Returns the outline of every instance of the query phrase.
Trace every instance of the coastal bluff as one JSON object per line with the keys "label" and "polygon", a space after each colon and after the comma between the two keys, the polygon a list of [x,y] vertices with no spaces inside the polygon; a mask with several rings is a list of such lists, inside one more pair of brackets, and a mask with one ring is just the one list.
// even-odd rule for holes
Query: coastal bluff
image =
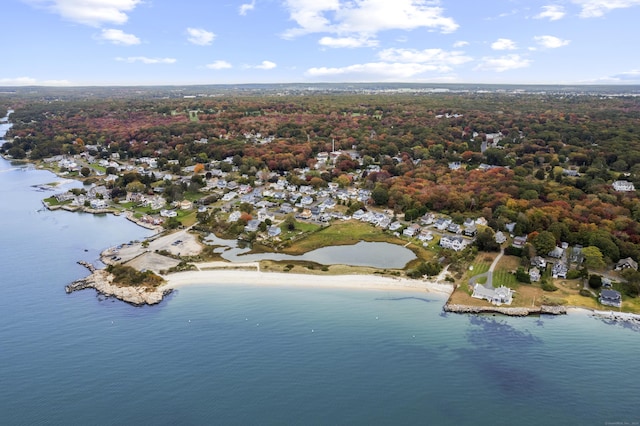
{"label": "coastal bluff", "polygon": [[553,315],[562,315],[567,313],[566,307],[562,306],[558,306],[544,305],[537,307],[528,308],[524,307],[510,307],[488,306],[474,306],[446,303],[443,308],[445,312],[469,314],[496,313],[509,316],[524,316],[544,314]]}
{"label": "coastal bluff", "polygon": [[75,281],[64,288],[67,294],[84,289],[91,288],[108,297],[114,297],[120,300],[135,306],[150,305],[154,305],[160,303],[166,295],[173,291],[170,289],[150,289],[142,287],[124,286],[120,286],[113,284],[113,276],[105,270],[101,269],[97,269],[89,263],[82,261],[77,262],[86,267],[91,273],[89,276]]}

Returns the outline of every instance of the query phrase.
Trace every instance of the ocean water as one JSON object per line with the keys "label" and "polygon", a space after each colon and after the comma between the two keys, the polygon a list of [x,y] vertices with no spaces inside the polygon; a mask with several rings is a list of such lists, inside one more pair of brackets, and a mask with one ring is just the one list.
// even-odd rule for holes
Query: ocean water
{"label": "ocean water", "polygon": [[43,211],[40,199],[51,195],[32,186],[60,180],[50,173],[0,161],[0,425],[93,425],[306,424],[535,425],[575,425],[634,424],[640,421],[640,378],[637,372],[640,331],[628,325],[608,324],[584,313],[560,317],[518,318],[443,314],[444,296],[422,292],[399,292],[251,286],[244,284],[183,287],[158,306],[140,308],[97,295],[92,289],[65,295],[64,285],[87,274],[76,260],[95,262],[104,247],[146,237],[150,233],[120,217]]}

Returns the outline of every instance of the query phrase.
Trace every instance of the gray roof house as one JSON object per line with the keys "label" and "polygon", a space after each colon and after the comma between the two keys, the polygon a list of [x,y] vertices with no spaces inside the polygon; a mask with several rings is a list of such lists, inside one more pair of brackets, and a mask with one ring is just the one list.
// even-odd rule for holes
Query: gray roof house
{"label": "gray roof house", "polygon": [[552,277],[556,279],[561,278],[566,279],[568,270],[568,266],[561,262],[557,262],[559,263],[554,264],[552,270]]}
{"label": "gray roof house", "polygon": [[473,293],[472,297],[486,300],[490,302],[495,305],[511,304],[513,299],[513,290],[505,286],[501,286],[498,288],[491,289],[487,288],[480,284],[475,284]]}
{"label": "gray roof house", "polygon": [[540,271],[537,267],[534,267],[529,270],[529,275],[531,282],[537,282],[540,280],[541,276]]}
{"label": "gray roof house", "polygon": [[616,265],[616,270],[630,269],[638,270],[638,263],[631,258],[632,257],[628,257],[624,259],[620,259]]}
{"label": "gray roof house", "polygon": [[260,226],[260,221],[255,219],[251,219],[253,220],[249,220],[247,224],[244,228],[245,231],[248,232],[256,232],[258,229],[259,224]]}
{"label": "gray roof house", "polygon": [[600,294],[599,300],[601,304],[609,306],[621,307],[621,295],[618,291],[610,289],[603,289]]}
{"label": "gray roof house", "polygon": [[268,228],[268,236],[271,237],[275,237],[281,234],[281,229],[279,226],[273,225]]}
{"label": "gray roof house", "polygon": [[564,250],[560,247],[556,246],[553,250],[548,253],[548,256],[558,259],[562,258],[564,254]]}
{"label": "gray roof house", "polygon": [[540,256],[534,256],[531,260],[531,265],[540,268],[546,268],[546,260]]}

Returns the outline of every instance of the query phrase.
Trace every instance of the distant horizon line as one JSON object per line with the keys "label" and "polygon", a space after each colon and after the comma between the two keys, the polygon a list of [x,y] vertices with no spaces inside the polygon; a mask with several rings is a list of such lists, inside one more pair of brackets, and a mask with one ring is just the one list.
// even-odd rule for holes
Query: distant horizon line
{"label": "distant horizon line", "polygon": [[257,82],[251,83],[247,82],[243,83],[169,83],[147,84],[94,84],[60,85],[34,84],[24,85],[4,85],[0,84],[1,89],[45,88],[54,88],[58,89],[71,88],[88,88],[95,87],[104,88],[115,87],[119,88],[150,87],[176,87],[239,86],[281,86],[285,85],[298,86],[312,86],[317,85],[326,86],[330,85],[341,86],[355,85],[359,86],[370,85],[395,86],[436,86],[440,87],[455,86],[550,86],[554,87],[559,86],[573,86],[588,87],[599,86],[603,87],[636,86],[640,87],[640,83],[624,83],[620,82],[598,83],[488,83],[462,82],[458,83],[424,82],[392,82],[374,81],[372,82],[280,82],[263,83]]}

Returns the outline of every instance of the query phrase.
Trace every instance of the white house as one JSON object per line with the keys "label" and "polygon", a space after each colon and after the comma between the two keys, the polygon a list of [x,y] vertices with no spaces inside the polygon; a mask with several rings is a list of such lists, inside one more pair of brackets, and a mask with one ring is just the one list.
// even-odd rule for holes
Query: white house
{"label": "white house", "polygon": [[232,222],[236,222],[240,219],[241,215],[241,212],[239,211],[233,211],[229,216],[227,221],[231,223]]}
{"label": "white house", "polygon": [[434,239],[432,232],[426,228],[423,228],[421,231],[419,236],[418,237],[419,240],[424,241],[430,241]]}
{"label": "white house", "polygon": [[441,237],[440,242],[440,246],[444,248],[452,249],[456,251],[459,251],[465,248],[466,245],[463,238],[458,236],[445,236],[447,235]]}
{"label": "white house", "polygon": [[403,235],[409,237],[414,237],[420,230],[420,226],[416,224],[412,224],[403,230]]}
{"label": "white house", "polygon": [[160,216],[169,218],[178,216],[177,215],[177,212],[173,210],[164,210],[164,209],[160,211]]}
{"label": "white house", "polygon": [[486,300],[490,302],[495,305],[500,305],[504,304],[511,305],[513,298],[513,292],[510,288],[503,286],[498,287],[500,288],[491,289],[487,288],[480,284],[475,284],[473,293],[472,297]]}
{"label": "white house", "polygon": [[269,211],[265,209],[262,209],[258,211],[258,220],[262,222],[268,219],[272,221],[275,220],[275,215]]}
{"label": "white house", "polygon": [[400,222],[396,221],[390,224],[388,229],[391,231],[395,231],[401,228],[402,226],[402,224]]}
{"label": "white house", "polygon": [[529,275],[531,282],[537,282],[540,280],[541,276],[540,271],[537,267],[534,267],[529,270]]}
{"label": "white house", "polygon": [[613,182],[612,186],[615,191],[624,192],[628,192],[635,191],[635,188],[633,183],[625,180],[618,180]]}

